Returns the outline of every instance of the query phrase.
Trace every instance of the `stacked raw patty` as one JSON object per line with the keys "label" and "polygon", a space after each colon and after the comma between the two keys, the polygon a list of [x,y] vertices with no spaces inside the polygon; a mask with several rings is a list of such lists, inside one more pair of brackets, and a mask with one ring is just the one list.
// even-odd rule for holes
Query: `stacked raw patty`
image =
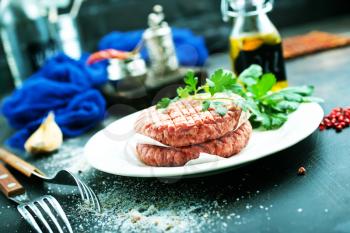
{"label": "stacked raw patty", "polygon": [[182,166],[190,160],[198,158],[200,153],[205,153],[214,154],[223,157],[229,157],[238,153],[246,146],[253,130],[248,120],[237,128],[240,118],[242,110],[235,105],[231,104],[226,104],[227,112],[224,116],[219,115],[214,109],[202,110],[202,101],[196,100],[186,99],[171,103],[166,109],[156,109],[154,106],[144,110],[139,117],[135,124],[135,128],[136,132],[152,138],[170,147],[163,147],[146,144],[138,144],[136,147],[137,154],[140,160],[148,165],[155,166]]}

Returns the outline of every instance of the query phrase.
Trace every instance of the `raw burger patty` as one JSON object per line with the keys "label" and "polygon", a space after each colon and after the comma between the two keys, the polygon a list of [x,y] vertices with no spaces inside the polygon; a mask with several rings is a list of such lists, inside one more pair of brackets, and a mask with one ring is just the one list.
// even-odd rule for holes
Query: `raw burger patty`
{"label": "raw burger patty", "polygon": [[173,166],[182,166],[190,160],[198,158],[201,152],[218,155],[222,157],[230,157],[240,152],[247,144],[249,140],[250,136],[252,132],[252,127],[250,123],[246,122],[235,131],[228,133],[222,137],[217,139],[211,140],[207,142],[195,145],[178,148],[168,147],[161,147],[152,145],[142,144],[138,144],[136,147],[138,157],[141,161],[147,165],[154,166],[162,166],[166,167]]}
{"label": "raw burger patty", "polygon": [[153,106],[143,111],[136,122],[135,127],[135,131],[139,133],[152,138],[164,144],[174,147],[179,147],[192,145],[202,143],[212,139],[215,139],[223,136],[236,128],[241,113],[241,109],[233,105],[227,106],[228,112],[223,116],[221,116],[214,111],[216,110],[202,111],[201,101],[195,100],[182,100],[170,104],[167,109],[158,110]]}

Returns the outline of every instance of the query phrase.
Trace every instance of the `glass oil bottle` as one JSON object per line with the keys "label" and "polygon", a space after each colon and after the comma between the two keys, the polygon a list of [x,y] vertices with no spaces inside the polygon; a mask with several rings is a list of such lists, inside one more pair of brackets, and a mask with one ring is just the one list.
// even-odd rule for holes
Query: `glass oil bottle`
{"label": "glass oil bottle", "polygon": [[221,8],[224,20],[227,21],[229,17],[234,17],[234,22],[232,31],[229,39],[230,49],[230,57],[232,64],[232,68],[237,75],[252,64],[258,64],[262,67],[264,72],[271,72],[276,76],[277,82],[273,90],[277,90],[285,87],[288,85],[286,75],[282,47],[282,41],[278,31],[267,16],[267,12],[272,11],[272,1],[266,0],[222,0],[221,4]]}

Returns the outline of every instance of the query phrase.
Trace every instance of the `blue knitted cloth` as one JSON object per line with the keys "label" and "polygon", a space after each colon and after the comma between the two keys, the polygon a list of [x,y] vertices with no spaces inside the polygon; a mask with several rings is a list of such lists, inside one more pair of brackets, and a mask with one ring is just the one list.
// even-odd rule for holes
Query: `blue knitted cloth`
{"label": "blue knitted cloth", "polygon": [[14,135],[7,140],[7,144],[12,147],[23,149],[24,143],[31,133],[36,130],[49,111],[54,111],[56,118],[55,118],[65,137],[73,137],[82,134],[93,127],[104,118],[105,112],[105,101],[100,92],[93,89],[106,81],[105,67],[99,63],[90,67],[85,65],[86,56],[77,61],[61,53],[48,60],[42,69],[27,79],[22,87],[14,92],[11,96],[5,98],[2,104],[2,112],[11,126],[18,130]]}

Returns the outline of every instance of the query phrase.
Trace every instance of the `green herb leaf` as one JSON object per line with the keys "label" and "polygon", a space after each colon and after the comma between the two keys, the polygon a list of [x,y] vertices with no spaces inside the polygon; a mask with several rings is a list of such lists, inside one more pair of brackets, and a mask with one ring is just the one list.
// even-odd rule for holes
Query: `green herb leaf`
{"label": "green herb leaf", "polygon": [[264,95],[269,91],[270,91],[275,84],[276,84],[276,80],[275,76],[271,73],[266,73],[268,74],[264,74],[256,84],[252,86],[249,86],[248,89],[253,95],[259,98],[260,97]]}
{"label": "green herb leaf", "polygon": [[286,100],[279,102],[275,105],[274,104],[273,108],[279,111],[283,111],[290,112],[294,111],[299,107],[300,103],[291,101],[284,101]]}
{"label": "green herb leaf", "polygon": [[258,127],[262,126],[265,128],[270,127],[270,121],[268,115],[262,112],[262,111],[260,108],[259,102],[251,98],[250,98],[246,100],[246,105],[252,114],[250,118],[250,122],[251,122],[254,128],[258,128]]}
{"label": "green herb leaf", "polygon": [[266,113],[262,113],[260,114],[261,120],[260,119],[261,123],[261,126],[266,129],[270,129],[272,128],[271,125],[272,122],[270,116]]}
{"label": "green herb leaf", "polygon": [[290,92],[278,93],[277,91],[277,94],[280,94],[285,100],[290,101],[301,102],[303,101],[303,97],[299,94],[298,93]]}
{"label": "green herb leaf", "polygon": [[156,109],[158,109],[167,108],[172,101],[170,98],[162,98],[156,105]]}
{"label": "green herb leaf", "polygon": [[303,96],[308,96],[312,95],[314,88],[313,86],[298,86],[296,87],[288,87],[284,89],[283,89],[279,92],[284,93],[295,93],[299,94]]}
{"label": "green herb leaf", "polygon": [[260,113],[261,113],[259,109],[258,105],[252,98],[248,98],[250,99],[247,99],[245,104],[247,107],[252,113],[254,115],[258,118],[259,118]]}
{"label": "green herb leaf", "polygon": [[198,78],[194,76],[194,72],[191,70],[187,72],[185,77],[184,79],[185,85],[186,83],[185,87],[181,87],[177,88],[177,91],[178,97],[182,98],[186,98],[192,94],[196,94],[198,91],[197,86],[198,82]]}
{"label": "green herb leaf", "polygon": [[214,108],[215,112],[219,114],[221,116],[225,116],[228,111],[228,110],[223,102],[214,101],[204,100],[202,103],[202,111],[206,111],[209,110],[210,106],[212,108]]}
{"label": "green herb leaf", "polygon": [[205,99],[202,103],[202,111],[207,111],[209,109],[210,105],[210,101],[206,100]]}
{"label": "green herb leaf", "polygon": [[214,95],[215,93],[222,92],[226,90],[234,90],[236,87],[236,79],[235,75],[231,71],[220,69],[218,69],[211,75],[209,79],[207,79],[207,83],[209,87],[209,91],[211,95]]}
{"label": "green herb leaf", "polygon": [[278,114],[271,114],[270,117],[271,121],[270,128],[266,128],[269,129],[275,129],[279,128],[287,121],[288,117],[288,116],[289,115],[280,113]]}
{"label": "green herb leaf", "polygon": [[250,86],[257,84],[260,76],[262,75],[262,70],[261,66],[253,64],[254,65],[251,65],[240,74],[238,79],[244,83],[245,85]]}
{"label": "green herb leaf", "polygon": [[194,76],[194,71],[191,70],[187,72],[185,77],[184,79],[185,85],[186,83],[186,87],[188,90],[190,94],[191,92],[196,93],[197,91],[198,78]]}
{"label": "green herb leaf", "polygon": [[221,116],[225,116],[228,111],[228,109],[222,104],[217,104],[215,105],[214,106],[215,112],[219,114]]}
{"label": "green herb leaf", "polygon": [[260,96],[265,94],[272,89],[272,88],[276,83],[276,79],[274,74],[270,73],[265,73],[261,78],[258,84],[259,84],[260,88],[259,87],[261,94],[260,92]]}
{"label": "green herb leaf", "polygon": [[210,88],[214,88],[215,87],[215,83],[211,80],[210,79],[206,79],[207,86]]}
{"label": "green herb leaf", "polygon": [[311,102],[322,103],[325,101],[321,98],[309,96],[305,96],[307,97],[302,97],[302,102]]}
{"label": "green herb leaf", "polygon": [[180,98],[185,98],[189,96],[190,95],[190,91],[187,85],[185,88],[181,87],[177,88],[177,93]]}

